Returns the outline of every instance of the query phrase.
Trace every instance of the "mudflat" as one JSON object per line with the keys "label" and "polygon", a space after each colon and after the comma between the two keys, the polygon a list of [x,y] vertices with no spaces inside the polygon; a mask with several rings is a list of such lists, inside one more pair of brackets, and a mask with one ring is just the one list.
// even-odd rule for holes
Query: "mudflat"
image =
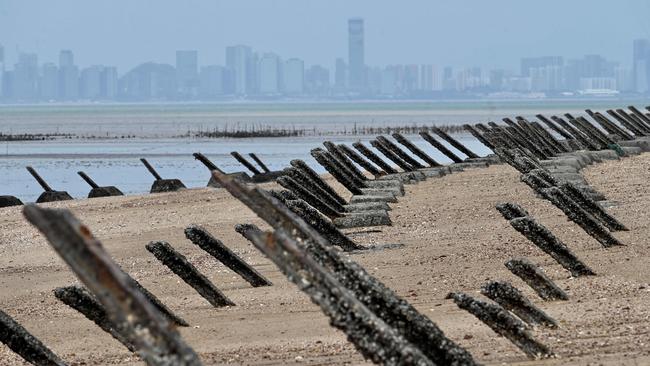
{"label": "mudflat", "polygon": [[[629,227],[631,231],[614,233],[626,246],[604,249],[553,205],[535,196],[531,189],[519,181],[519,173],[505,164],[470,170],[406,186],[406,193],[390,212],[394,226],[347,231],[351,238],[361,244],[404,244],[398,248],[352,254],[352,258],[438,324],[448,337],[467,349],[483,364],[597,365],[631,365],[650,364],[650,214],[650,153],[637,156],[594,165],[582,171],[589,183],[608,198],[609,211]],[[97,236],[117,262],[191,326],[180,330],[185,340],[199,353],[205,364],[367,364],[364,360],[309,299],[292,284],[267,259],[233,229],[237,223],[252,223],[266,227],[250,210],[221,189],[194,189],[174,193],[81,200],[43,205],[70,208]],[[43,236],[26,222],[19,207],[0,209],[0,308],[18,321],[69,364],[106,365],[139,365],[143,362],[96,325],[58,301],[51,290],[77,282],[75,276],[49,246]],[[490,280],[509,281],[560,324],[558,329],[535,328],[532,333],[559,356],[554,359],[530,361],[519,349],[444,297],[451,291],[461,291],[479,297],[480,286]],[[575,278],[511,227],[493,207],[500,202],[517,202],[568,245],[598,275]],[[153,240],[166,240],[183,254],[237,305],[216,309],[159,262],[144,247]],[[186,239],[182,230],[190,224],[202,225],[274,283],[271,287],[254,288]],[[546,302],[506,269],[503,262],[516,257],[525,257],[542,267],[549,277],[570,295],[569,301]],[[21,365],[23,361],[0,344],[0,365]]]}

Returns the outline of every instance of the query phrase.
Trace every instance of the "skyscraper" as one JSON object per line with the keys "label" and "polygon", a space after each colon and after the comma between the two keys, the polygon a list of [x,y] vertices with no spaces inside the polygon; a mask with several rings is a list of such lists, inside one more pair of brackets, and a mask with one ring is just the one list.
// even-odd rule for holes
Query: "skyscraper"
{"label": "skyscraper", "polygon": [[291,95],[295,95],[302,94],[304,89],[304,60],[293,58],[286,61],[284,67],[283,71],[284,79],[284,89],[285,93]]}
{"label": "skyscraper", "polygon": [[638,39],[633,41],[633,80],[634,90],[637,92],[644,93],[650,91],[650,40],[646,39]]}
{"label": "skyscraper", "polygon": [[4,90],[5,88],[4,84],[5,62],[4,52],[4,48],[0,43],[0,98],[4,98]]}
{"label": "skyscraper", "polygon": [[225,71],[224,67],[216,65],[211,65],[207,66],[202,66],[200,74],[200,94],[202,97],[213,98],[218,96],[224,94],[224,81]]}
{"label": "skyscraper", "polygon": [[183,96],[188,97],[198,95],[198,52],[194,50],[182,50],[180,51],[176,51],[176,65],[177,85],[179,93]]}
{"label": "skyscraper", "polygon": [[36,54],[30,53],[21,53],[17,64],[15,64],[14,71],[13,90],[12,95],[19,100],[32,100],[38,97],[38,58]]}
{"label": "skyscraper", "polygon": [[72,51],[68,50],[61,50],[59,58],[59,98],[65,100],[73,100],[78,98],[79,94],[79,70],[74,64],[74,59]]}
{"label": "skyscraper", "polygon": [[341,91],[346,89],[348,78],[348,70],[346,62],[341,58],[336,58],[335,71],[334,86],[337,91]]}
{"label": "skyscraper", "polygon": [[250,87],[253,80],[249,80],[254,73],[252,69],[252,51],[250,47],[242,45],[237,45],[235,46],[230,46],[226,48],[226,67],[232,71],[234,89],[234,93],[238,95],[245,95],[251,92]]}
{"label": "skyscraper", "polygon": [[48,101],[57,99],[58,95],[58,81],[59,77],[58,68],[55,63],[45,63],[42,68],[42,75],[40,81],[40,96],[42,100]]}
{"label": "skyscraper", "polygon": [[85,99],[92,100],[96,100],[102,98],[101,86],[101,82],[103,70],[103,66],[91,66],[82,70],[80,76],[80,95]]}
{"label": "skyscraper", "polygon": [[352,91],[362,91],[366,84],[366,71],[364,55],[364,20],[360,18],[354,18],[348,20],[349,61],[349,86]]}
{"label": "skyscraper", "polygon": [[262,94],[275,94],[279,93],[280,85],[280,59],[278,55],[271,53],[266,53],[260,58],[258,67],[259,81],[259,92]]}

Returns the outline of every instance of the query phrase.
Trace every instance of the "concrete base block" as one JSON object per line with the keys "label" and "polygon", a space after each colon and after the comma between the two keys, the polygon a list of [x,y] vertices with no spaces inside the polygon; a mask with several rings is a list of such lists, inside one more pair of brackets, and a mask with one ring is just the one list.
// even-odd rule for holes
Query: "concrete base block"
{"label": "concrete base block", "polygon": [[650,152],[650,140],[641,138],[642,139],[637,139],[629,141],[623,141],[619,142],[619,145],[624,148],[627,147],[636,147],[641,149],[641,151],[646,152]]}
{"label": "concrete base block", "polygon": [[0,196],[0,208],[7,207],[22,205],[23,205],[23,202],[19,199],[13,196]]}
{"label": "concrete base block", "polygon": [[104,187],[100,187],[94,188],[89,192],[88,197],[89,198],[105,197],[114,196],[123,196],[124,194],[117,188],[113,186],[108,186]]}
{"label": "concrete base block", "polygon": [[353,204],[362,203],[379,202],[396,203],[397,201],[396,197],[393,195],[355,195],[351,197],[349,204]]}
{"label": "concrete base block", "polygon": [[404,193],[403,189],[386,187],[384,188],[362,188],[361,190],[363,195],[382,196],[386,195],[389,196],[399,197],[404,195]]}
{"label": "concrete base block", "polygon": [[36,203],[55,202],[60,201],[73,200],[73,199],[67,192],[63,191],[46,191],[41,194],[36,201]]}
{"label": "concrete base block", "polygon": [[369,202],[367,203],[363,203],[349,204],[344,206],[345,212],[350,213],[370,211],[387,211],[391,210],[390,206],[385,202]]}
{"label": "concrete base block", "polygon": [[630,156],[637,155],[641,154],[643,151],[640,147],[633,146],[629,147],[625,147],[621,146],[622,150],[624,151],[626,156]]}
{"label": "concrete base block", "polygon": [[154,193],[171,192],[177,191],[181,189],[185,189],[186,187],[180,180],[176,179],[162,179],[154,181],[150,193]]}
{"label": "concrete base block", "polygon": [[343,217],[337,218],[333,220],[334,225],[341,229],[346,228],[368,227],[379,226],[391,226],[392,222],[387,212],[383,211],[368,211],[363,213],[357,213],[347,214]]}

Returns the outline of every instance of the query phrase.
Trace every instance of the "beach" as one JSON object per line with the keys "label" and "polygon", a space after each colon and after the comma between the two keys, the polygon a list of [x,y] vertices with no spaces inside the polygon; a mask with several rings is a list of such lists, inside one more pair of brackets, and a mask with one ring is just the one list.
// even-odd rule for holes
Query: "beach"
{"label": "beach", "polygon": [[[628,226],[631,231],[615,233],[626,246],[604,249],[549,202],[539,199],[519,178],[519,173],[508,165],[495,165],[480,169],[472,169],[406,186],[406,195],[391,206],[392,226],[345,231],[358,244],[402,244],[397,248],[349,254],[351,258],[434,321],[448,337],[469,351],[481,364],[564,365],[633,365],[650,363],[650,318],[650,277],[647,272],[650,192],[650,154],[646,154],[592,165],[581,172],[590,184],[609,199],[608,211]],[[120,265],[191,326],[179,329],[184,339],[198,352],[205,364],[367,364],[342,333],[330,327],[322,311],[280,273],[275,266],[232,228],[238,223],[251,223],[267,228],[260,219],[223,189],[198,188],[172,193],[77,200],[42,205],[46,207],[69,208],[91,230]],[[16,319],[70,364],[139,365],[143,363],[124,347],[78,313],[59,302],[52,293],[55,288],[77,283],[76,278],[41,236],[22,216],[20,207],[0,209],[0,308]],[[480,286],[491,280],[509,281],[558,322],[558,329],[534,328],[533,335],[557,354],[557,358],[533,362],[508,341],[445,298],[449,292],[462,292],[479,297]],[[568,245],[598,275],[575,278],[510,226],[493,207],[500,202],[517,202]],[[159,239],[171,243],[237,305],[215,309],[146,251],[145,244]],[[200,224],[274,283],[271,287],[254,288],[186,239],[183,231],[190,224]],[[522,256],[541,266],[549,277],[570,295],[569,301],[545,302],[503,265],[507,260]],[[20,365],[23,361],[0,345],[0,365]],[[328,176],[327,181],[343,193],[343,188]]]}

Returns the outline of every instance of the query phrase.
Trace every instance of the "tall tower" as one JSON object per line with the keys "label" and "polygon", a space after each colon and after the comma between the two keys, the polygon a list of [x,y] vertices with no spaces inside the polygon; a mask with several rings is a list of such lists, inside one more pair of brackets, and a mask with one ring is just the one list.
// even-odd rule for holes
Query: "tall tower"
{"label": "tall tower", "polygon": [[354,18],[348,21],[349,60],[349,86],[351,90],[360,91],[364,89],[366,85],[366,79],[364,51],[364,20],[360,18]]}
{"label": "tall tower", "polygon": [[0,43],[0,98],[4,97],[4,93],[3,92],[5,87],[4,84],[4,77],[5,65],[4,67],[5,59],[4,52],[4,48]]}
{"label": "tall tower", "polygon": [[72,51],[68,50],[61,50],[59,57],[59,80],[58,84],[59,90],[59,97],[64,100],[76,100],[79,96],[79,70],[74,64],[74,57]]}
{"label": "tall tower", "polygon": [[230,46],[226,48],[226,67],[233,73],[234,89],[235,94],[240,95],[244,95],[251,92],[250,87],[252,83],[251,79],[253,74],[252,66],[252,50],[250,47],[242,45],[238,45],[234,46]]}
{"label": "tall tower", "polygon": [[190,97],[198,94],[198,52],[195,50],[181,50],[176,52],[176,78],[178,90],[182,96]]}
{"label": "tall tower", "polygon": [[650,91],[650,40],[646,39],[638,39],[633,41],[633,80],[634,90],[637,92],[644,93]]}

